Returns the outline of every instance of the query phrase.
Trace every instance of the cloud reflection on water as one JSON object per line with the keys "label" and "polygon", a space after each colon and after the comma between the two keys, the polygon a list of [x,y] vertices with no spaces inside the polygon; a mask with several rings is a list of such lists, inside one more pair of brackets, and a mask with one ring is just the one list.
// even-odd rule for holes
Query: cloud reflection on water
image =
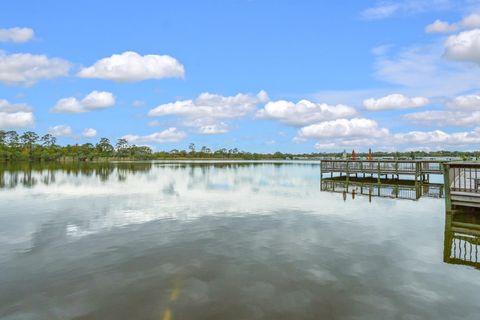
{"label": "cloud reflection on water", "polygon": [[[53,170],[54,183],[39,183],[26,187],[22,184],[0,191],[0,201],[4,209],[0,217],[0,269],[3,279],[0,284],[5,289],[0,295],[0,318],[87,318],[147,319],[160,318],[169,309],[174,319],[246,318],[251,319],[331,318],[336,319],[388,319],[403,314],[407,318],[468,318],[480,311],[475,298],[480,290],[480,278],[477,270],[453,268],[443,262],[444,200],[396,201],[377,198],[369,204],[367,196],[344,202],[340,194],[320,192],[318,164],[257,164],[201,165],[152,163],[143,170],[124,170],[115,165],[99,172],[94,171],[80,172]],[[180,288],[175,302],[168,301],[174,287]],[[31,176],[41,182],[43,174],[34,171]],[[119,183],[119,171],[126,173]]]}

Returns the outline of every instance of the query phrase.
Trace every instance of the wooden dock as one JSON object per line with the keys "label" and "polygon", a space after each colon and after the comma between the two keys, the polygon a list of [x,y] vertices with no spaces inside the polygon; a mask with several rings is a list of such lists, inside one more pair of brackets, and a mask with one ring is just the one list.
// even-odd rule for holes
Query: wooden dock
{"label": "wooden dock", "polygon": [[446,197],[446,207],[447,211],[453,210],[459,207],[471,207],[480,208],[480,162],[450,162],[444,164],[444,181]]}
{"label": "wooden dock", "polygon": [[370,176],[371,178],[376,177],[377,183],[381,183],[381,178],[387,178],[390,176],[394,179],[400,179],[400,176],[406,176],[413,177],[413,180],[422,182],[429,181],[429,175],[434,174],[443,175],[443,161],[404,160],[321,160],[321,178],[323,179],[325,174],[330,174],[330,178],[337,176],[345,176],[348,181],[352,177],[365,177]]}
{"label": "wooden dock", "polygon": [[[447,162],[439,160],[321,160],[321,189],[327,191],[348,190],[352,187],[359,188],[361,195],[365,186],[369,190],[373,188],[375,195],[380,196],[382,192],[393,193],[394,198],[411,198],[418,199],[423,192],[416,187],[427,185],[439,190],[437,185],[429,184],[430,174],[443,175],[445,188],[441,190],[441,194],[446,200],[446,210],[450,211],[462,207],[480,208],[480,162]],[[416,196],[412,196],[412,184],[415,188]],[[400,195],[410,193],[405,197]],[[395,195],[398,190],[399,194]]]}

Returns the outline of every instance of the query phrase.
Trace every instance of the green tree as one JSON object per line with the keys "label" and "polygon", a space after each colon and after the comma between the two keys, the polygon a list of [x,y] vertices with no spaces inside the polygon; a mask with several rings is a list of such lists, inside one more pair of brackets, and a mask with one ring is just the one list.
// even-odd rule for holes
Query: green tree
{"label": "green tree", "polygon": [[110,144],[110,140],[107,138],[101,138],[99,142],[99,143],[96,144],[96,147],[97,151],[101,157],[110,157],[112,154],[114,150],[113,146]]}
{"label": "green tree", "polygon": [[0,146],[5,146],[6,144],[7,134],[4,130],[0,130]]}
{"label": "green tree", "polygon": [[6,141],[8,145],[9,148],[13,148],[14,149],[19,147],[19,136],[17,132],[15,131],[9,131],[7,132],[6,133]]}
{"label": "green tree", "polygon": [[9,152],[8,153],[7,146],[7,135],[5,131],[1,130],[0,131],[0,161],[2,161],[7,160]]}
{"label": "green tree", "polygon": [[128,142],[126,139],[122,138],[117,140],[116,147],[117,156],[123,158],[128,157],[130,152]]}
{"label": "green tree", "polygon": [[47,148],[51,148],[55,146],[57,141],[56,137],[51,134],[46,134],[39,139],[42,141],[42,145]]}
{"label": "green tree", "polygon": [[28,154],[30,159],[32,158],[33,150],[35,145],[39,139],[39,136],[34,132],[30,131],[26,131],[20,136],[20,140],[23,146],[28,152]]}
{"label": "green tree", "polygon": [[125,139],[123,138],[121,138],[117,140],[116,147],[117,150],[124,149],[128,148],[128,141]]}
{"label": "green tree", "polygon": [[93,144],[91,143],[85,143],[80,146],[79,151],[81,155],[80,160],[84,161],[87,160],[93,160],[93,159],[95,155],[95,148]]}

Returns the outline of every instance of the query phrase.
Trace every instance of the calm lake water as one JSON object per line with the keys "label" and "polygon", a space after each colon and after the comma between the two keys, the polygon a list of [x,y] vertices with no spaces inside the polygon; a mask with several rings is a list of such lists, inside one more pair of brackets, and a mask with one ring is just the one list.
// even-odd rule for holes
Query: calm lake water
{"label": "calm lake water", "polygon": [[319,163],[163,163],[162,162],[92,165],[57,165],[33,167],[23,166],[0,169],[0,319],[343,319],[480,319],[480,270],[472,266],[444,262],[446,216],[444,199],[422,198],[417,201],[382,198],[346,195],[320,191]]}

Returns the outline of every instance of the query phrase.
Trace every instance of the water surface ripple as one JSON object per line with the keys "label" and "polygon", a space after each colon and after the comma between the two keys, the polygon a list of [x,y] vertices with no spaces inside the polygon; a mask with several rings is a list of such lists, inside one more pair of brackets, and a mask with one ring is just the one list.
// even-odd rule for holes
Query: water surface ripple
{"label": "water surface ripple", "polygon": [[0,171],[0,319],[345,319],[480,319],[480,270],[473,267],[443,263],[445,224],[444,199],[423,198],[417,201],[376,198],[346,196],[345,202],[341,194],[320,191],[318,163],[153,163],[42,165],[4,166]]}

